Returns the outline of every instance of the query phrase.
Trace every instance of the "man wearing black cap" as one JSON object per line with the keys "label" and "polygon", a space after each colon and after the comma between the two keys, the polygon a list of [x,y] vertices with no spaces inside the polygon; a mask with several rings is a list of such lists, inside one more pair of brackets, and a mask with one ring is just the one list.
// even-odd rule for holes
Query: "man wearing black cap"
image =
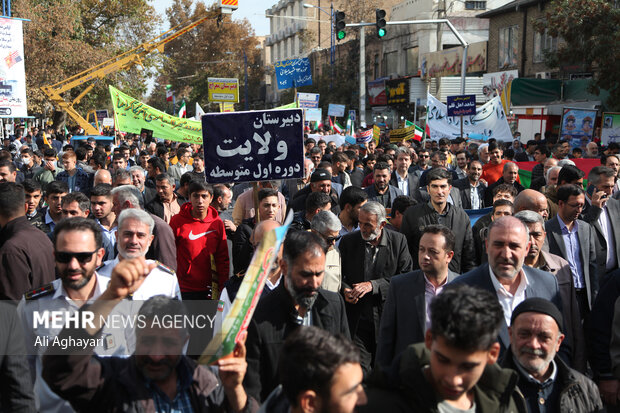
{"label": "man wearing black cap", "polygon": [[504,360],[503,367],[511,368],[519,374],[518,386],[526,400],[529,412],[595,412],[604,411],[597,386],[588,378],[570,367],[556,354],[564,338],[562,314],[554,304],[542,298],[534,297],[525,300],[514,309],[511,318],[510,335],[511,351]]}
{"label": "man wearing black cap", "polygon": [[306,200],[307,196],[312,192],[323,192],[327,194],[332,198],[331,207],[332,212],[337,215],[340,213],[339,198],[337,194],[331,185],[332,174],[328,170],[320,168],[314,171],[311,176],[309,185],[297,192],[291,203],[291,208],[296,212],[305,210]]}

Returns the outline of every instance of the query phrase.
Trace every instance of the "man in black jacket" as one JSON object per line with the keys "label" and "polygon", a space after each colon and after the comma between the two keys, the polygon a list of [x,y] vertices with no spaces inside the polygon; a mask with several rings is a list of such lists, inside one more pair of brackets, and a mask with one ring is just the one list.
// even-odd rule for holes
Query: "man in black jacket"
{"label": "man in black jacket", "polygon": [[421,270],[398,275],[391,279],[388,296],[385,303],[381,320],[377,353],[377,365],[386,368],[390,366],[394,358],[403,351],[411,344],[423,342],[426,331],[430,324],[430,303],[443,289],[447,283],[455,279],[458,275],[448,270],[448,265],[453,256],[454,236],[451,230],[443,226],[430,225],[425,227],[420,243],[419,263]]}
{"label": "man in black jacket", "polygon": [[332,188],[331,183],[332,176],[330,172],[324,169],[316,169],[312,174],[310,180],[310,184],[298,191],[290,204],[289,208],[296,212],[305,210],[305,202],[308,195],[312,192],[323,192],[327,194],[332,198],[331,207],[332,212],[337,215],[340,213],[339,201],[339,197],[335,190]]}
{"label": "man in black jacket", "polygon": [[402,234],[384,228],[386,221],[386,211],[379,202],[369,201],[360,208],[359,217],[360,230],[342,237],[339,247],[342,259],[341,263],[343,291],[347,306],[347,314],[352,337],[360,350],[362,368],[368,373],[374,364],[379,333],[379,328],[383,307],[389,290],[390,280],[393,276],[411,271],[412,263],[405,238]]}
{"label": "man in black jacket", "polygon": [[470,162],[467,171],[467,177],[457,180],[453,184],[460,192],[463,209],[481,209],[485,207],[485,197],[487,186],[480,179],[482,172],[482,162],[475,160]]}
{"label": "man in black jacket", "polygon": [[349,338],[349,331],[343,299],[339,294],[327,291],[320,288],[324,276],[325,264],[326,243],[320,236],[311,232],[296,231],[287,235],[283,247],[283,258],[281,264],[283,278],[278,287],[260,301],[248,328],[247,351],[248,370],[244,382],[244,386],[249,395],[264,400],[277,385],[277,365],[281,348],[285,339],[301,325],[312,325],[323,329],[333,334],[342,334]]}
{"label": "man in black jacket", "polygon": [[386,208],[391,208],[392,203],[397,196],[403,195],[403,192],[397,187],[390,184],[390,165],[386,162],[378,162],[375,166],[373,173],[374,180],[373,184],[365,188],[364,189],[368,195],[368,200],[378,202]]}
{"label": "man in black jacket", "polygon": [[511,348],[511,353],[507,354],[502,367],[514,369],[519,375],[519,382],[518,386],[526,400],[530,412],[540,411],[539,406],[544,406],[544,411],[581,412],[587,413],[604,411],[602,402],[597,387],[590,379],[568,366],[557,354],[564,337],[562,333],[563,319],[560,310],[551,302],[542,298],[534,297],[523,301],[513,311],[509,328]]}
{"label": "man in black jacket", "polygon": [[18,302],[23,294],[27,291],[46,284],[54,280],[55,276],[54,267],[53,246],[47,235],[30,224],[25,215],[25,196],[23,186],[11,182],[1,182],[0,188],[0,299]]}
{"label": "man in black jacket", "polygon": [[37,411],[35,407],[35,400],[30,373],[25,355],[23,335],[18,316],[13,305],[0,301],[0,328],[7,333],[0,335],[0,383],[0,399],[2,403],[0,410],[7,412],[29,413]]}
{"label": "man in black jacket", "polygon": [[518,194],[525,189],[517,180],[518,176],[519,168],[517,164],[512,162],[509,162],[504,165],[502,177],[500,178],[494,183],[489,186],[485,196],[485,205],[491,206],[493,203],[493,190],[500,185],[504,184],[508,184],[514,186]]}
{"label": "man in black jacket", "polygon": [[428,173],[428,184],[427,189],[431,199],[428,203],[420,204],[409,208],[405,213],[401,226],[400,232],[406,236],[410,254],[413,260],[414,269],[418,269],[418,249],[423,227],[427,225],[436,224],[443,225],[451,228],[455,235],[454,256],[449,266],[450,270],[460,274],[467,272],[475,267],[472,231],[469,218],[463,209],[449,204],[447,198],[451,188],[451,174],[446,170],[439,168],[435,168]]}
{"label": "man in black jacket", "polygon": [[419,177],[413,172],[408,171],[411,164],[411,153],[409,148],[402,147],[396,152],[395,169],[392,173],[389,184],[397,188],[401,189],[404,195],[412,197],[414,193],[419,187]]}

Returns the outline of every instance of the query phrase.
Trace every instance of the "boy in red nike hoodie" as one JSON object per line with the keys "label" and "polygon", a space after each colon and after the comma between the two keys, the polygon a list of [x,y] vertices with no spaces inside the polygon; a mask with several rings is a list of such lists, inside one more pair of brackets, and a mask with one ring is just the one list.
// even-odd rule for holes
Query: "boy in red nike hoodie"
{"label": "boy in red nike hoodie", "polygon": [[189,201],[182,206],[180,213],[172,217],[170,224],[174,232],[177,251],[177,275],[183,300],[218,299],[220,291],[229,277],[229,259],[225,228],[224,224],[215,208],[210,205],[213,195],[213,187],[202,181],[193,181],[189,187]]}

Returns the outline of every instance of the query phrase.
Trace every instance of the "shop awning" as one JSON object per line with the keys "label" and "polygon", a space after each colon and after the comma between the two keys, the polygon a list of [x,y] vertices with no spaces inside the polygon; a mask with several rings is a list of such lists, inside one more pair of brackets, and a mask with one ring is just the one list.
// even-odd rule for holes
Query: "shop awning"
{"label": "shop awning", "polygon": [[511,92],[511,104],[514,106],[526,106],[564,102],[568,104],[572,102],[597,101],[605,103],[609,96],[609,92],[602,89],[598,95],[592,94],[588,90],[590,79],[567,80],[521,78],[517,78],[512,81]]}
{"label": "shop awning", "polygon": [[524,106],[548,103],[561,100],[561,96],[562,80],[544,79],[522,78],[517,78],[512,81],[511,92],[511,103],[515,106]]}

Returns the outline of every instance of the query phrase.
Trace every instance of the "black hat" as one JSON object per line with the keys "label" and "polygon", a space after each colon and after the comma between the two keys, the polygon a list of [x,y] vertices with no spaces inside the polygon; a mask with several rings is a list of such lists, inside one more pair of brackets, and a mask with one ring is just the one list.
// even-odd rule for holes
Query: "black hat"
{"label": "black hat", "polygon": [[328,170],[324,169],[317,169],[312,173],[310,183],[327,180],[331,180],[332,176]]}
{"label": "black hat", "polygon": [[513,323],[517,316],[526,312],[533,312],[547,315],[553,318],[556,322],[560,331],[563,331],[563,318],[561,313],[555,304],[545,299],[537,297],[529,298],[520,303],[514,310],[511,317],[511,326]]}

